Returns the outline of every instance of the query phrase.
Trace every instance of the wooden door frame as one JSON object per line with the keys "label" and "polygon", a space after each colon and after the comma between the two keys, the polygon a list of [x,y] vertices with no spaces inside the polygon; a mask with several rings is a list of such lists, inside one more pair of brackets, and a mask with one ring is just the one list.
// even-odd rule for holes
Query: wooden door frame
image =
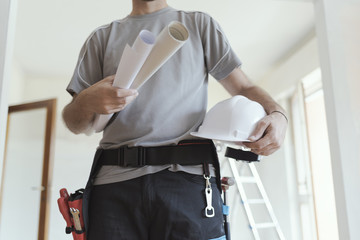
{"label": "wooden door frame", "polygon": [[[39,221],[38,234],[38,240],[44,240],[48,239],[49,206],[49,194],[48,190],[51,184],[48,184],[52,178],[53,159],[53,155],[55,135],[56,107],[57,99],[50,99],[46,100],[17,105],[9,106],[8,111],[8,119],[9,121],[10,114],[15,112],[28,111],[42,108],[46,108],[46,121],[44,141],[43,164],[41,185],[43,189],[41,192],[40,201]],[[0,196],[2,196],[6,164],[7,140],[8,142],[9,127],[10,123],[8,120],[6,132],[5,150],[4,153],[4,159],[2,171],[2,176],[0,192]],[[1,214],[2,199],[0,197],[0,212]]]}

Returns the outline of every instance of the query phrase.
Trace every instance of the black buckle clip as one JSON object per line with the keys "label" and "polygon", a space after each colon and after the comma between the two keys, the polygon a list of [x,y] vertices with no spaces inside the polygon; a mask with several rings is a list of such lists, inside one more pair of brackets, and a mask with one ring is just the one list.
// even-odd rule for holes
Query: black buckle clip
{"label": "black buckle clip", "polygon": [[122,166],[127,167],[141,167],[146,165],[145,156],[145,150],[144,148],[140,146],[141,147],[126,147],[122,148],[123,150],[123,162]]}
{"label": "black buckle clip", "polygon": [[249,151],[244,151],[240,149],[236,149],[229,147],[228,146],[225,153],[225,157],[233,158],[234,159],[238,161],[241,160],[241,161],[252,162],[259,162],[261,158],[262,157],[258,155]]}

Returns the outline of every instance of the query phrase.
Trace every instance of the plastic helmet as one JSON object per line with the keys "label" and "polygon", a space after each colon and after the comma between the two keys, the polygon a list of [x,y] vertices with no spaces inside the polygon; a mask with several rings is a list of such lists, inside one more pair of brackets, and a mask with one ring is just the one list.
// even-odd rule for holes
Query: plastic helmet
{"label": "plastic helmet", "polygon": [[191,135],[203,138],[231,142],[249,142],[248,138],[254,130],[258,121],[267,115],[264,108],[258,103],[238,94],[229,99],[220,102],[210,109],[206,115],[202,125],[199,128],[198,132],[192,132]]}

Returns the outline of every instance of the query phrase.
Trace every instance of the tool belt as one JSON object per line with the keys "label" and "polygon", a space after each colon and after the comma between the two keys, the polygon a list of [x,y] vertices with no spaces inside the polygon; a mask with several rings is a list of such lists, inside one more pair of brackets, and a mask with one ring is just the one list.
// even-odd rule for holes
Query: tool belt
{"label": "tool belt", "polygon": [[177,145],[173,145],[154,147],[122,147],[115,149],[103,150],[99,162],[100,165],[117,165],[123,167],[140,167],[148,165],[158,165],[175,164],[188,165],[211,164],[216,163],[218,157],[214,155],[214,147],[212,141],[206,140],[186,140],[181,142]]}
{"label": "tool belt", "polygon": [[88,231],[89,221],[88,213],[90,197],[95,178],[102,165],[115,165],[125,167],[141,167],[147,165],[165,165],[170,164],[193,165],[206,165],[213,164],[216,170],[217,187],[221,193],[220,168],[216,150],[214,143],[210,140],[183,140],[178,143],[178,145],[161,146],[155,147],[122,147],[115,149],[102,149],[100,148],[96,151],[88,182],[87,183],[84,194],[83,211],[86,231]]}
{"label": "tool belt", "polygon": [[60,190],[60,198],[58,199],[58,203],[59,209],[64,218],[66,222],[66,226],[65,230],[66,234],[72,233],[74,240],[86,240],[84,223],[82,206],[84,189],[79,189],[74,193],[69,195],[66,189],[64,188]]}

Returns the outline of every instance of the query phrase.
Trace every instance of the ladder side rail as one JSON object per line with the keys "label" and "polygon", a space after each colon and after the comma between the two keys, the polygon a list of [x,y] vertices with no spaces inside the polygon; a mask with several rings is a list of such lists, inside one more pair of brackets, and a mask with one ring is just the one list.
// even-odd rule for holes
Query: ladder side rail
{"label": "ladder side rail", "polygon": [[247,202],[247,197],[244,189],[242,185],[241,180],[236,167],[235,160],[230,158],[228,158],[229,163],[239,192],[243,205],[249,221],[250,227],[253,233],[255,240],[260,240],[260,237],[258,231],[256,227],[255,221],[251,213],[250,205]]}
{"label": "ladder side rail", "polygon": [[258,188],[261,194],[263,199],[265,200],[265,204],[267,208],[272,221],[275,225],[276,230],[280,240],[285,240],[285,238],[282,231],[280,227],[280,225],[276,217],[273,209],[269,199],[267,195],[264,187],[262,183],[259,175],[254,164],[255,163],[249,163],[250,170],[257,181]]}

